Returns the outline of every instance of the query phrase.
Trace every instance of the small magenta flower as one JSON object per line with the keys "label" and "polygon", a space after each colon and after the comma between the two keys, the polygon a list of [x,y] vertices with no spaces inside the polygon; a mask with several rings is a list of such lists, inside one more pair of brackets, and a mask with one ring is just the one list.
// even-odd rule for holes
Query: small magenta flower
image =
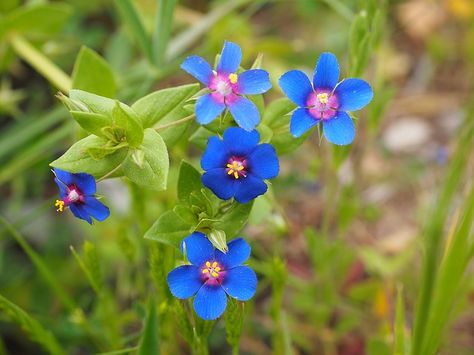
{"label": "small magenta flower", "polygon": [[58,169],[54,169],[55,181],[59,188],[60,192],[60,200],[56,200],[55,205],[58,212],[63,212],[65,208],[69,207],[75,217],[85,220],[90,224],[92,224],[91,216],[98,221],[103,221],[110,215],[110,210],[95,197],[96,189],[96,184],[95,179],[91,175],[84,173],[78,173],[74,174]]}
{"label": "small magenta flower", "polygon": [[212,190],[219,198],[226,200],[233,197],[240,203],[246,203],[267,191],[267,186],[264,180],[276,177],[279,172],[279,162],[274,148],[270,143],[258,144],[260,136],[256,130],[249,132],[237,127],[230,127],[224,132],[222,140],[215,136],[210,137],[201,161],[201,166],[205,171],[202,177],[203,185]]}
{"label": "small magenta flower", "polygon": [[256,291],[257,279],[255,272],[247,266],[241,265],[250,257],[250,247],[244,239],[239,238],[228,243],[228,252],[225,254],[215,249],[206,236],[199,232],[195,232],[183,240],[181,248],[184,255],[184,250],[191,265],[183,265],[176,268],[169,273],[167,279],[171,294],[180,299],[187,299],[196,294],[193,304],[197,315],[204,320],[213,320],[222,315],[226,308],[228,295],[240,301],[246,301],[253,297]]}
{"label": "small magenta flower", "polygon": [[260,69],[253,69],[237,74],[242,58],[242,53],[241,49],[237,44],[226,41],[223,48],[217,70],[214,71],[206,61],[200,57],[195,55],[189,57],[182,63],[181,68],[206,85],[211,92],[200,97],[197,101],[195,106],[195,110],[197,121],[201,124],[208,124],[223,112],[226,107],[228,109],[239,126],[248,131],[252,131],[260,121],[260,116],[257,107],[242,95],[250,95],[261,94],[267,91],[271,88],[268,71]]}
{"label": "small magenta flower", "polygon": [[298,70],[293,70],[286,73],[280,78],[279,83],[282,89],[289,99],[299,106],[293,113],[290,124],[290,131],[293,136],[299,137],[316,124],[322,121],[323,133],[329,142],[338,145],[346,145],[351,144],[355,136],[355,125],[346,111],[355,111],[361,109],[371,101],[373,94],[371,87],[366,81],[355,78],[345,79],[338,83],[340,73],[336,56],[330,53],[322,53],[318,60],[314,73],[312,85],[307,75]]}

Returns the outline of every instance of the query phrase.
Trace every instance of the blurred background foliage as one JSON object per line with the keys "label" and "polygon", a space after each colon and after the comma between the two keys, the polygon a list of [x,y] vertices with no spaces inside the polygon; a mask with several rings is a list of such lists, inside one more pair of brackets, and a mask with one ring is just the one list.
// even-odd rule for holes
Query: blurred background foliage
{"label": "blurred background foliage", "polygon": [[[390,1],[364,0],[296,0],[292,1],[250,0],[27,1],[1,0],[0,9],[0,214],[5,217],[0,226],[0,354],[36,354],[147,353],[143,344],[160,347],[163,354],[189,353],[184,341],[192,331],[179,322],[183,312],[163,285],[164,276],[174,267],[175,250],[143,239],[143,234],[163,211],[175,205],[176,186],[170,184],[164,193],[140,189],[125,181],[102,181],[100,189],[112,211],[112,218],[91,227],[68,214],[57,215],[52,205],[57,193],[48,164],[62,154],[82,133],[54,95],[71,87],[74,64],[83,45],[95,51],[109,63],[116,92],[103,93],[129,103],[157,89],[193,82],[178,67],[187,54],[196,53],[212,61],[226,39],[237,43],[244,49],[244,67],[249,67],[262,52],[262,66],[269,71],[274,88],[264,97],[267,104],[283,95],[276,84],[281,73],[296,67],[310,74],[321,51],[337,53],[344,76],[362,76],[374,85],[375,99],[359,117],[357,138],[351,149],[336,149],[318,141],[317,132],[298,149],[281,159],[281,174],[272,185],[272,195],[256,200],[245,234],[253,247],[252,267],[257,271],[260,283],[255,300],[245,305],[246,316],[240,346],[243,354],[408,354],[434,354],[440,344],[440,354],[466,355],[474,353],[474,278],[467,271],[472,253],[472,237],[473,119],[472,91],[474,54],[474,3],[469,0],[422,0]],[[171,150],[171,177],[176,177],[181,158],[190,156],[197,167],[201,151],[190,129]],[[229,353],[223,320],[212,329],[209,340],[211,354]],[[287,129],[287,121],[271,127],[273,133]],[[145,321],[153,317],[156,312],[159,322]]]}

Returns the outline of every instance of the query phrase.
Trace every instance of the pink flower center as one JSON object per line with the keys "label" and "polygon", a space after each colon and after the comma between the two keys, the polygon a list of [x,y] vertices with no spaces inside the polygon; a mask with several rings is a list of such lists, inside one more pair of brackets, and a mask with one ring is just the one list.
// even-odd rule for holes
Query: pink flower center
{"label": "pink flower center", "polygon": [[247,163],[246,159],[238,157],[232,156],[228,161],[226,168],[227,174],[237,180],[241,177],[246,177],[247,175]]}
{"label": "pink flower center", "polygon": [[309,95],[306,103],[310,113],[313,117],[317,119],[326,120],[331,118],[335,116],[339,107],[338,97],[331,90],[318,89]]}
{"label": "pink flower center", "polygon": [[211,79],[208,87],[212,91],[212,95],[215,100],[221,103],[230,103],[227,101],[235,99],[232,94],[237,94],[237,85],[238,75],[234,73],[228,74],[230,75],[219,73],[214,73],[214,75]]}
{"label": "pink flower center", "polygon": [[222,267],[218,262],[214,261],[206,261],[206,262],[201,268],[201,274],[204,281],[208,284],[213,284],[217,285],[222,283],[225,272]]}

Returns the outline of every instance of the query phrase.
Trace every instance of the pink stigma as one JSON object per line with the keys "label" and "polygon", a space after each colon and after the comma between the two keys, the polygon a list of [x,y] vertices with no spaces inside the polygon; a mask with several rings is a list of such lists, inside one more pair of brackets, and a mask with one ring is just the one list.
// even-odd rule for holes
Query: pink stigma
{"label": "pink stigma", "polygon": [[316,91],[311,93],[308,97],[306,104],[308,108],[310,113],[314,118],[323,120],[327,120],[333,118],[336,114],[338,110],[339,106],[338,98],[331,90],[317,89]]}

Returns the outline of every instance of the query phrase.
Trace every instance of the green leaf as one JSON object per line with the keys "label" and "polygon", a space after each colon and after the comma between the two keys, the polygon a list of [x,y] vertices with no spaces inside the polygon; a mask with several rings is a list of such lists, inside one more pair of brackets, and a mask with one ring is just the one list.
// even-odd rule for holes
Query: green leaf
{"label": "green leaf", "polygon": [[225,325],[226,335],[227,341],[232,348],[234,353],[238,353],[238,348],[243,325],[244,315],[243,303],[239,302],[233,298],[229,298],[227,308],[225,315]]}
{"label": "green leaf", "polygon": [[138,185],[158,190],[162,190],[166,189],[169,166],[169,160],[167,148],[161,136],[154,129],[145,129],[143,143],[136,149],[142,151],[143,156],[143,166],[138,166],[136,159],[131,158],[134,153],[131,153],[123,163],[122,168],[123,174]]}
{"label": "green leaf", "polygon": [[224,253],[227,253],[228,249],[227,245],[226,234],[225,232],[221,230],[211,229],[211,231],[207,234],[208,238],[216,249],[217,249]]}
{"label": "green leaf", "polygon": [[112,111],[112,119],[115,124],[120,128],[124,129],[125,133],[126,140],[131,148],[135,148],[142,144],[144,137],[144,131],[142,126],[135,112],[131,108],[126,105],[116,101],[114,109]]}
{"label": "green leaf", "polygon": [[182,219],[178,217],[174,211],[168,211],[163,213],[159,218],[145,234],[143,238],[153,240],[179,248],[182,240],[187,236],[193,232],[193,227],[191,224],[185,223]]}
{"label": "green leaf", "polygon": [[99,113],[110,117],[115,106],[115,100],[101,96],[81,90],[74,89],[69,91],[69,98],[79,104],[81,104],[87,108],[89,112]]}
{"label": "green leaf", "polygon": [[185,202],[189,200],[191,193],[195,192],[199,192],[203,187],[201,181],[201,175],[197,169],[196,169],[190,164],[183,160],[180,166],[177,187],[178,200]]}
{"label": "green leaf", "polygon": [[395,338],[394,350],[393,355],[408,355],[409,353],[408,343],[409,339],[407,335],[406,327],[405,322],[405,305],[403,295],[403,289],[401,285],[397,288],[396,311],[394,331]]}
{"label": "green leaf", "polygon": [[[188,115],[187,111],[183,109],[183,107],[187,100],[193,96],[199,89],[199,84],[190,84],[156,91],[140,99],[133,104],[132,108],[138,115],[142,123],[144,128],[155,127],[159,122],[160,125],[169,123],[175,121]],[[169,130],[176,130],[178,127],[171,127],[159,133],[163,134]]]}
{"label": "green leaf", "polygon": [[96,293],[100,294],[103,284],[98,256],[97,255],[96,248],[94,244],[86,240],[83,245],[83,259],[77,252],[72,245],[70,248],[73,254],[87,278],[90,284]]}
{"label": "green leaf", "polygon": [[154,302],[152,298],[149,302],[148,312],[138,350],[138,355],[150,355],[148,354],[158,355],[160,354],[159,339],[158,327],[156,307]]}
{"label": "green leaf", "polygon": [[139,46],[143,53],[150,63],[153,63],[152,57],[152,53],[151,40],[145,29],[142,19],[141,19],[137,10],[134,5],[133,1],[127,0],[118,0],[114,2],[125,24],[137,42]]}
{"label": "green leaf", "polygon": [[215,134],[205,127],[201,126],[190,136],[189,141],[190,142],[194,144],[202,150],[205,150],[208,140],[208,139]]}
{"label": "green leaf", "polygon": [[213,228],[224,231],[229,239],[235,237],[241,230],[245,225],[248,219],[251,210],[253,205],[253,201],[246,204],[240,204],[234,201],[228,210],[224,212],[223,216],[219,220],[213,224]]}
{"label": "green leaf", "polygon": [[76,59],[72,75],[72,86],[74,89],[78,89],[90,92],[99,95],[109,97],[115,97],[116,86],[113,72],[106,61],[101,56],[91,49],[83,45]]}
{"label": "green leaf", "polygon": [[49,353],[54,355],[65,354],[61,347],[52,333],[44,328],[37,320],[32,318],[28,313],[18,306],[1,295],[0,296],[0,311],[7,317],[19,325],[28,335],[32,340],[38,343]]}
{"label": "green leaf", "polygon": [[70,111],[71,115],[82,128],[86,131],[100,137],[106,137],[102,130],[103,127],[108,126],[112,124],[111,118],[105,115],[99,113],[79,111]]}
{"label": "green leaf", "polygon": [[185,205],[178,205],[173,208],[173,210],[177,216],[183,220],[183,222],[193,225],[195,225],[199,222],[196,215],[189,206]]}
{"label": "green leaf", "polygon": [[124,160],[127,156],[128,148],[121,148],[101,159],[95,159],[89,154],[88,149],[104,146],[107,144],[107,140],[90,134],[89,136],[77,142],[66,151],[61,157],[50,163],[50,166],[74,173],[84,172],[92,175],[96,178],[101,177],[118,167]]}
{"label": "green leaf", "polygon": [[7,17],[0,20],[0,38],[10,32],[14,32],[17,34],[22,34],[39,36],[44,35],[50,35],[56,33],[64,27],[72,13],[72,9],[69,5],[62,3],[56,3],[52,4],[36,4],[27,6],[23,6],[10,13]]}
{"label": "green leaf", "polygon": [[159,67],[163,63],[166,51],[167,46],[171,33],[173,25],[173,15],[177,0],[159,0],[155,2],[157,3],[156,18],[155,30],[152,37],[152,49],[155,66]]}
{"label": "green leaf", "polygon": [[288,154],[297,148],[308,138],[311,133],[311,130],[298,138],[292,136],[289,130],[289,126],[291,115],[290,116],[291,111],[295,109],[295,105],[289,100],[285,98],[281,98],[270,103],[266,109],[263,118],[262,123],[274,132],[273,133],[270,142],[275,148],[278,155]]}

